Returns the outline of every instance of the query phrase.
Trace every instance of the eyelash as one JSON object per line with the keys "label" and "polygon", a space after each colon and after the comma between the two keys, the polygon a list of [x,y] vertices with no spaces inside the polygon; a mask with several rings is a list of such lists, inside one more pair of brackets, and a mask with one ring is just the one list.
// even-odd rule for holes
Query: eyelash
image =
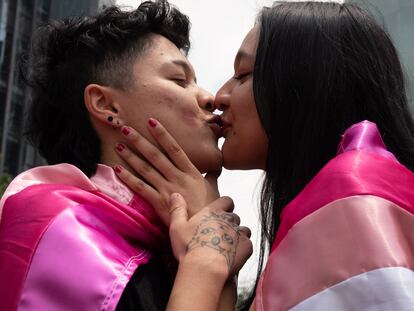
{"label": "eyelash", "polygon": [[179,85],[183,87],[186,87],[188,85],[188,81],[185,79],[171,79]]}
{"label": "eyelash", "polygon": [[249,76],[251,74],[249,73],[245,73],[237,76],[234,76],[234,79],[240,81]]}

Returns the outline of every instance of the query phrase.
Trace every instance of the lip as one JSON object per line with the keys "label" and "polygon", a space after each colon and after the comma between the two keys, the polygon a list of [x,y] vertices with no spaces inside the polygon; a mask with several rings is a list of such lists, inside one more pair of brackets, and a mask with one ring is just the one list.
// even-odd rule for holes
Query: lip
{"label": "lip", "polygon": [[222,129],[218,124],[214,123],[210,123],[208,124],[210,128],[213,132],[217,139],[222,137],[223,136]]}
{"label": "lip", "polygon": [[227,122],[225,119],[221,118],[221,128],[223,137],[225,137],[225,139],[231,129],[232,127],[231,123]]}
{"label": "lip", "polygon": [[223,136],[222,129],[222,121],[219,115],[214,115],[207,121],[208,123],[208,125],[215,135],[217,139]]}
{"label": "lip", "polygon": [[227,125],[228,126],[223,126],[221,129],[222,131],[222,135],[225,139],[226,138],[231,129],[231,126]]}

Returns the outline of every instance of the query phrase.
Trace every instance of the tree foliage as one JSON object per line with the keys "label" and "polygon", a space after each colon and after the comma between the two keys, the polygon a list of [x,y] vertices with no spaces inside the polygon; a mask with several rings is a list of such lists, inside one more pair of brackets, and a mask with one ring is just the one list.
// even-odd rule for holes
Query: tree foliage
{"label": "tree foliage", "polygon": [[7,174],[4,174],[0,176],[0,197],[1,197],[9,184],[11,182],[12,178],[11,176]]}

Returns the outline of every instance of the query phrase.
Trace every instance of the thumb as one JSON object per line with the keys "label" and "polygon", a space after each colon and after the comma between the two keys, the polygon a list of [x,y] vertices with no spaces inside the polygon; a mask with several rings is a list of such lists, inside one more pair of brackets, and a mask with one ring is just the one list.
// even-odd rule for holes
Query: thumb
{"label": "thumb", "polygon": [[170,197],[169,207],[170,215],[170,226],[174,226],[187,222],[188,218],[187,204],[183,197],[178,193],[173,193]]}
{"label": "thumb", "polygon": [[218,193],[218,177],[220,176],[221,172],[221,170],[218,171],[210,172],[209,172],[205,175],[205,179],[212,188]]}

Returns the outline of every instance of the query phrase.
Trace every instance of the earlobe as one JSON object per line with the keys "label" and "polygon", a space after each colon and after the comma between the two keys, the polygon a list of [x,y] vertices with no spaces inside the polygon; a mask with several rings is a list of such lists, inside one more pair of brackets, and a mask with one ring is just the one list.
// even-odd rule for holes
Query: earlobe
{"label": "earlobe", "polygon": [[108,115],[107,120],[114,128],[119,128],[123,126],[124,125],[122,121],[118,118],[114,118],[113,116],[109,116]]}
{"label": "earlobe", "polygon": [[119,110],[118,105],[114,100],[114,92],[112,88],[95,84],[90,84],[85,88],[84,95],[84,100],[85,106],[89,113],[91,119],[102,123],[102,122],[117,128],[123,125],[123,123],[120,119],[118,111]]}

